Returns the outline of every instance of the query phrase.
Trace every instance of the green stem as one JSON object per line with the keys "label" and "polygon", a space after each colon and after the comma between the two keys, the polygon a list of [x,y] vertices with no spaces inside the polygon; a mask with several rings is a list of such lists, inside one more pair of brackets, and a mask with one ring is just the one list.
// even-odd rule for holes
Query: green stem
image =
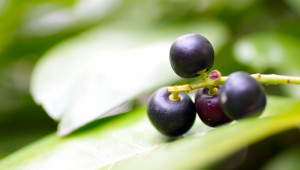
{"label": "green stem", "polygon": [[[201,82],[192,84],[188,84],[179,86],[168,87],[167,90],[169,92],[174,93],[189,92],[189,91],[197,89],[207,87],[205,88],[210,88],[216,86],[224,84],[228,77],[226,76],[224,76],[217,79],[218,80],[213,80],[208,77]],[[300,84],[300,77],[288,76],[279,75],[271,74],[262,74],[259,73],[255,74],[250,75],[260,83],[263,84]]]}
{"label": "green stem", "polygon": [[264,84],[300,84],[300,77],[290,76],[279,75],[271,74],[262,74],[258,73],[256,74],[252,74],[251,76],[256,79],[259,83]]}
{"label": "green stem", "polygon": [[208,77],[208,75],[206,71],[208,69],[205,69],[198,72],[198,73],[202,79],[203,80],[207,79]]}

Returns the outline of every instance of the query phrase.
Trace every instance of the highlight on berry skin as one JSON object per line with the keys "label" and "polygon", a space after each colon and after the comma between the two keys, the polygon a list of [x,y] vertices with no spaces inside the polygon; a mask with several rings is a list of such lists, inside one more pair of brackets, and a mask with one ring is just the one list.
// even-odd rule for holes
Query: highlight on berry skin
{"label": "highlight on berry skin", "polygon": [[214,63],[214,51],[212,46],[210,42],[206,38],[201,35],[197,34],[187,34],[182,36],[181,36],[175,40],[171,47],[170,51],[170,55],[169,57],[171,65],[175,73],[179,76],[183,78],[192,78],[196,77],[200,75],[200,71],[204,70],[208,71],[212,67]]}
{"label": "highlight on berry skin", "polygon": [[148,116],[152,124],[158,131],[167,136],[173,137],[181,135],[188,131],[193,125],[195,120],[196,114],[195,106],[189,95],[185,93],[179,93],[180,99],[179,101],[172,101],[169,99],[170,93],[166,91],[166,87],[163,87],[155,92],[150,98],[147,106],[147,110]]}
{"label": "highlight on berry skin", "polygon": [[240,119],[245,117],[254,116],[259,116],[263,111],[266,105],[266,95],[264,90],[262,86],[253,78],[247,73],[243,72],[235,72],[231,74],[230,73],[229,77],[224,84],[220,92],[219,98],[221,106],[225,112],[227,116],[233,119]]}

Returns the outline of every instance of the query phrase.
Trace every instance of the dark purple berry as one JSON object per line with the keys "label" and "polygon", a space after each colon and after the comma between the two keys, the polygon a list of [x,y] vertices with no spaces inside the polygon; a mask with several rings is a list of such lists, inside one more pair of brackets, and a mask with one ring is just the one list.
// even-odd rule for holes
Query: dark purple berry
{"label": "dark purple berry", "polygon": [[221,106],[228,117],[232,119],[238,119],[250,116],[259,116],[263,111],[266,105],[266,96],[263,87],[253,78],[247,73],[243,72],[236,72],[229,75],[229,77],[224,84],[220,92],[219,98]]}
{"label": "dark purple berry", "polygon": [[[220,105],[218,97],[219,93],[219,92],[216,94],[212,96],[208,94],[209,90],[208,88],[201,88],[196,91],[195,100],[196,111],[198,114],[201,120],[207,125],[213,127],[221,125],[232,121],[228,118],[225,114],[223,110]],[[216,88],[220,89],[222,87],[220,86]]]}
{"label": "dark purple berry", "polygon": [[170,62],[172,67],[176,74],[183,78],[191,78],[199,76],[199,71],[204,70],[204,69],[208,70],[213,66],[214,62],[214,51],[212,46],[210,42],[204,37],[200,35],[196,34],[189,34],[178,37],[172,45],[170,51]]}
{"label": "dark purple berry", "polygon": [[185,93],[179,93],[180,99],[179,101],[171,101],[169,98],[170,94],[166,90],[166,86],[156,91],[151,97],[149,103],[148,101],[147,110],[148,116],[151,122],[156,129],[163,134],[167,136],[176,136],[181,135],[189,130],[192,126],[195,120],[196,115],[195,106],[190,97]]}

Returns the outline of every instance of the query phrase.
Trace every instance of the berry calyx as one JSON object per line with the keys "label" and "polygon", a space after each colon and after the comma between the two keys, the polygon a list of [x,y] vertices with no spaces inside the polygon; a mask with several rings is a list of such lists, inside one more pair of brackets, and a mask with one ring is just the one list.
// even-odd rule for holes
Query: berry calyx
{"label": "berry calyx", "polygon": [[219,98],[221,106],[228,117],[232,119],[238,119],[242,118],[256,115],[256,116],[260,115],[263,111],[266,105],[266,96],[263,87],[253,78],[247,73],[243,72],[235,72],[230,74],[228,78],[224,84],[220,92]]}
{"label": "berry calyx", "polygon": [[173,101],[169,100],[170,93],[166,91],[166,86],[156,91],[151,97],[148,103],[147,108],[148,117],[153,125],[158,131],[167,136],[178,136],[183,134],[189,130],[192,126],[195,120],[196,115],[195,106],[190,97],[185,93],[179,93],[180,99],[179,101]]}
{"label": "berry calyx", "polygon": [[200,74],[199,72],[203,70],[207,71],[213,66],[214,62],[214,51],[212,46],[210,42],[204,37],[200,35],[196,34],[189,34],[178,37],[172,45],[170,51],[170,62],[172,67],[176,74],[183,78],[191,78],[199,76]]}
{"label": "berry calyx", "polygon": [[[213,127],[219,126],[232,121],[224,112],[220,105],[218,97],[219,96],[219,92],[213,95],[209,95],[209,89],[207,88],[201,88],[196,91],[195,99],[195,103],[196,111],[198,114],[201,120],[207,125]],[[214,88],[220,89],[221,87],[222,86],[218,86]]]}

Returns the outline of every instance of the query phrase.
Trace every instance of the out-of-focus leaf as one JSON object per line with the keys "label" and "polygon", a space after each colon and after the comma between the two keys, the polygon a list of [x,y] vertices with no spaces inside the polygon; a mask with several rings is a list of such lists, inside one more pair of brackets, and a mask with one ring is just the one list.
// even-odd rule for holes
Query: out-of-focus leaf
{"label": "out-of-focus leaf", "polygon": [[262,169],[265,170],[280,170],[284,169],[285,170],[298,170],[300,166],[300,147],[296,147],[283,152],[276,156],[267,163]]}
{"label": "out-of-focus leaf", "polygon": [[33,12],[31,11],[30,11],[33,7],[42,6],[45,4],[52,5],[59,4],[61,8],[65,7],[74,3],[74,0],[66,0],[56,1],[56,0],[49,2],[50,1],[37,2],[37,0],[20,1],[12,0],[2,0],[0,9],[0,17],[1,23],[0,28],[0,32],[2,36],[0,38],[0,54],[4,48],[5,49],[7,45],[8,45],[16,38],[19,27],[22,24],[24,17],[27,13],[28,12]]}
{"label": "out-of-focus leaf", "polygon": [[293,12],[297,12],[300,16],[300,1],[294,0],[285,0],[285,1],[290,7],[291,8],[295,11]]}
{"label": "out-of-focus leaf", "polygon": [[300,39],[287,35],[281,33],[271,32],[261,32],[246,36],[242,38],[235,43],[234,49],[234,53],[237,60],[246,65],[253,68],[257,71],[261,72],[269,68],[274,68],[283,72],[287,72],[290,70],[294,70],[300,68],[300,56],[299,49]]}
{"label": "out-of-focus leaf", "polygon": [[191,33],[199,33],[205,35],[212,43],[217,51],[226,41],[228,34],[226,26],[217,21],[209,20],[181,24],[160,28],[149,28],[145,27],[133,29],[131,24],[129,28],[123,25],[112,25],[91,31],[63,43],[52,50],[39,61],[34,70],[31,85],[31,92],[36,102],[42,105],[52,118],[60,121],[58,135],[65,135],[93,120],[103,117],[112,109],[122,104],[143,93],[179,80],[179,77],[175,75],[169,63],[169,49],[173,40],[182,34]]}
{"label": "out-of-focus leaf", "polygon": [[[268,104],[263,117],[259,119],[255,118],[244,119],[238,122],[220,127],[211,130],[197,120],[196,124],[190,132],[184,138],[171,142],[172,140],[161,135],[154,129],[147,118],[145,108],[141,107],[125,114],[99,120],[90,126],[83,129],[78,133],[62,138],[58,137],[53,134],[7,157],[0,162],[0,169],[20,169],[24,170],[31,169],[65,169],[96,169],[98,168],[109,169],[189,169],[202,168],[223,158],[246,146],[280,132],[295,127],[300,123],[300,102],[296,100],[277,97],[268,97]],[[272,109],[280,106],[282,109]]]}
{"label": "out-of-focus leaf", "polygon": [[[4,110],[4,107],[0,107],[1,111],[0,112],[0,135],[1,133],[0,142],[0,159],[17,150],[24,146],[29,144],[46,135],[55,131],[56,129],[56,125],[45,113],[42,108],[37,106],[32,99],[28,93],[23,100],[27,102],[25,102],[20,106],[16,108],[12,111],[8,110]],[[1,102],[3,106],[9,104],[9,100],[6,104],[3,99]]]}
{"label": "out-of-focus leaf", "polygon": [[56,36],[61,39],[75,32],[81,31],[89,27],[99,23],[104,25],[112,20],[129,21],[127,20],[133,21],[141,25],[149,23],[157,24],[157,21],[167,22],[182,19],[182,18],[212,11],[213,14],[222,9],[225,3],[219,0],[203,1],[182,1],[162,0],[147,1],[129,0],[125,1],[121,0],[51,0],[29,0],[25,1],[9,0],[2,0],[0,3],[0,18],[1,22],[0,29],[0,54],[8,48],[10,48],[20,41],[24,41],[34,39],[34,41],[39,41],[39,38],[44,38],[51,41]]}
{"label": "out-of-focus leaf", "polygon": [[248,7],[254,3],[255,3],[255,0],[246,0],[242,1],[236,0],[229,0],[228,2],[227,0],[227,5],[230,9],[235,10],[242,10],[246,8],[247,7]]}
{"label": "out-of-focus leaf", "polygon": [[64,31],[71,30],[77,27],[82,27],[90,25],[102,19],[115,11],[121,2],[118,0],[103,0],[99,1],[91,0],[79,0],[75,1],[73,5],[63,7],[61,3],[49,3],[51,2],[45,3],[35,4],[33,3],[28,5],[28,6],[23,12],[22,24],[18,30],[22,36],[46,36],[56,34]]}

